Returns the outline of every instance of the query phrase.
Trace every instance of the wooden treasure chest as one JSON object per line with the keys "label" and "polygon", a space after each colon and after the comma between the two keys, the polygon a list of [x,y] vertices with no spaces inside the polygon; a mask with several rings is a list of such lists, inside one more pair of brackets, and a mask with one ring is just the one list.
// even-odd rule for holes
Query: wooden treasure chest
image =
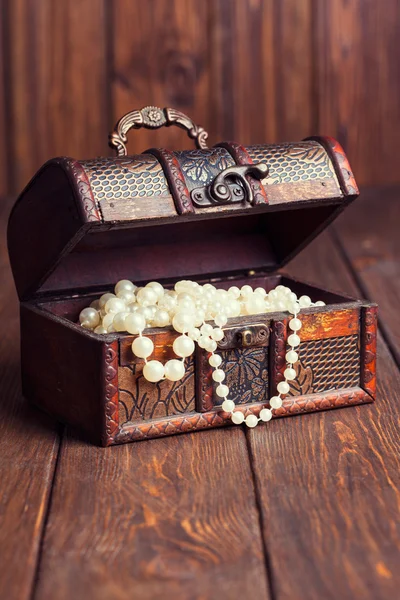
{"label": "wooden treasure chest", "polygon": [[[127,279],[141,286],[154,280],[171,289],[179,279],[212,284],[217,290],[248,285],[270,291],[280,284],[321,303],[301,310],[301,342],[298,348],[297,376],[272,416],[280,417],[374,401],[377,313],[376,305],[285,277],[277,271],[315,237],[358,195],[358,189],[343,149],[330,137],[313,137],[299,142],[245,147],[231,141],[208,148],[206,132],[177,110],[149,107],[124,115],[109,138],[118,156],[79,161],[65,157],[48,160],[20,195],[9,218],[8,238],[10,260],[21,305],[21,352],[23,393],[35,406],[84,431],[89,439],[104,446],[233,424],[229,414],[224,412],[208,360],[209,352],[199,347],[185,359],[185,376],[179,381],[162,380],[154,384],[143,377],[144,361],[131,352],[136,335],[116,331],[100,334],[79,325],[79,312],[102,294],[111,291],[117,281]],[[288,324],[292,316],[284,310],[228,318],[217,346],[230,391],[241,414],[258,416],[276,393],[286,367]],[[175,124],[186,129],[198,148],[184,152],[152,148],[139,155],[127,156],[125,145],[129,128],[156,128]],[[169,360],[177,333],[172,327],[152,328],[145,331],[154,344],[154,359]]]}

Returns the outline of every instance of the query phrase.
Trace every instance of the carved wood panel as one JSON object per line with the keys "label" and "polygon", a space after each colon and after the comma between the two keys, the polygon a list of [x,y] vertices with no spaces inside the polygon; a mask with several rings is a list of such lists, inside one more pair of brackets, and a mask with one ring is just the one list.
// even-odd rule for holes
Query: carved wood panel
{"label": "carved wood panel", "polygon": [[175,382],[165,380],[155,384],[147,381],[143,376],[142,372],[144,363],[137,362],[127,366],[119,366],[119,424],[160,418],[194,411],[195,405],[194,382],[194,362],[191,358],[186,360],[185,376],[182,380]]}

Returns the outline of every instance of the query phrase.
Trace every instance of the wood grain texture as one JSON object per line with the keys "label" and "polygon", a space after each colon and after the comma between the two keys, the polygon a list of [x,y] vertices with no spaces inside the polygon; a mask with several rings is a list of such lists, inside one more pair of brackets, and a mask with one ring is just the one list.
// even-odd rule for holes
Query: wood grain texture
{"label": "wood grain texture", "polygon": [[400,318],[397,308],[398,300],[400,296],[400,238],[399,234],[400,218],[400,187],[388,187],[386,188],[363,190],[360,198],[354,206],[349,208],[339,219],[335,229],[339,240],[364,292],[374,301],[379,303],[379,313],[380,323],[391,349],[400,365]]}
{"label": "wood grain texture", "polygon": [[[208,129],[210,107],[208,100],[210,79],[209,70],[210,49],[208,43],[208,0],[200,2],[193,0],[149,0],[145,2],[126,0],[120,0],[112,4],[113,42],[113,62],[112,85],[113,116],[115,123],[125,112],[148,105],[170,106],[188,114],[196,123]],[[152,147],[163,146],[172,149],[180,149],[192,146],[185,133],[177,127],[156,131],[140,130],[129,133],[128,152],[132,154]]]}
{"label": "wood grain texture", "polygon": [[5,10],[5,0],[0,0],[0,13],[3,17],[0,22],[0,129],[3,133],[0,143],[0,197],[8,193],[10,184],[9,179],[9,168],[8,170],[9,158],[7,148],[7,140],[9,132],[7,126],[7,112],[9,104],[8,91],[8,84],[9,66],[6,60],[5,49],[6,45],[7,33],[4,16]]}
{"label": "wood grain texture", "polygon": [[268,596],[255,498],[244,433],[239,429],[223,432],[213,431],[104,450],[95,448],[68,436],[62,448],[53,494],[52,509],[45,536],[41,569],[36,596],[37,600],[53,599],[55,589],[59,600],[70,598],[125,599],[136,597],[141,599],[172,598],[177,600],[250,597],[265,600]]}
{"label": "wood grain texture", "polygon": [[318,128],[319,133],[334,136],[344,146],[350,157],[357,181],[366,184],[399,181],[397,143],[399,135],[400,111],[398,100],[400,89],[400,56],[398,50],[398,33],[400,22],[400,5],[398,0],[386,0],[382,3],[371,0],[342,0],[315,2],[316,68],[315,90],[317,94]]}
{"label": "wood grain texture", "polygon": [[19,354],[19,335],[18,302],[12,281],[4,242],[6,217],[11,203],[3,201],[0,205],[0,279],[2,283],[0,290],[0,315],[6,325],[0,339],[0,481],[0,544],[1,548],[0,577],[1,597],[28,600],[31,596],[31,591],[34,580],[42,529],[45,520],[58,446],[58,427],[53,419],[28,406],[21,393]]}
{"label": "wood grain texture", "polygon": [[8,62],[10,104],[8,117],[12,134],[6,141],[12,156],[11,169],[13,192],[20,190],[47,159],[57,155],[70,155],[76,157],[91,157],[107,153],[107,133],[111,126],[107,120],[106,54],[104,32],[104,0],[82,0],[79,4],[79,11],[74,0],[32,2],[28,0],[7,0],[6,24],[8,44],[6,58]]}
{"label": "wood grain texture", "polygon": [[[263,427],[247,432],[256,476],[258,496],[262,511],[264,537],[268,547],[272,586],[275,598],[360,598],[383,599],[396,595],[399,582],[398,568],[400,541],[399,446],[398,427],[400,415],[396,396],[400,383],[399,375],[383,343],[380,347],[381,358],[378,366],[379,380],[376,405],[294,419],[289,430],[280,419],[273,423],[274,427]],[[348,293],[357,293],[356,287],[328,233],[317,240],[291,264],[290,270],[300,276],[315,279],[327,286],[339,288]]]}
{"label": "wood grain texture", "polygon": [[211,43],[212,56],[211,71],[211,104],[213,108],[210,131],[219,141],[232,139],[244,145],[282,140],[298,139],[309,135],[311,128],[312,105],[311,96],[311,4],[309,0],[298,2],[294,0],[216,0],[210,3]]}

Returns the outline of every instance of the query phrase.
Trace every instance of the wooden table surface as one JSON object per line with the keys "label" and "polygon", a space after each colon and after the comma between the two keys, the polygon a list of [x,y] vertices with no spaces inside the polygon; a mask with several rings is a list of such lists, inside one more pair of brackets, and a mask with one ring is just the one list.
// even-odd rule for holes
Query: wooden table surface
{"label": "wooden table surface", "polygon": [[88,445],[72,431],[27,405],[21,395],[19,372],[18,308],[5,247],[5,229],[11,202],[0,202],[0,312],[0,598],[9,599],[61,600],[190,599],[380,599],[399,598],[400,592],[400,318],[397,304],[400,299],[400,188],[365,189],[361,198],[285,270],[301,278],[380,303],[380,332],[378,366],[378,399],[375,404],[280,419],[252,430],[238,427],[200,432],[104,449]]}

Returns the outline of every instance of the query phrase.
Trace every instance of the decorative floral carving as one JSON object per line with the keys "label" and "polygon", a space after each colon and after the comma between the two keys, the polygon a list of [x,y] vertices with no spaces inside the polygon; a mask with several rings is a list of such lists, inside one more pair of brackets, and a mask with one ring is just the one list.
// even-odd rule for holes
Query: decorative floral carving
{"label": "decorative floral carving", "polygon": [[132,421],[153,419],[181,413],[186,413],[194,410],[194,363],[192,359],[186,361],[185,377],[181,380],[173,383],[167,380],[153,384],[148,381],[142,376],[142,363],[134,363],[129,366],[119,367],[119,424]]}
{"label": "decorative floral carving", "polygon": [[[243,404],[253,402],[266,402],[268,398],[268,351],[267,347],[245,349],[237,348],[221,351],[222,362],[221,367],[224,371],[226,375],[226,383],[230,389],[230,398],[237,404]],[[220,405],[223,400],[214,394],[214,401],[215,405]]]}

